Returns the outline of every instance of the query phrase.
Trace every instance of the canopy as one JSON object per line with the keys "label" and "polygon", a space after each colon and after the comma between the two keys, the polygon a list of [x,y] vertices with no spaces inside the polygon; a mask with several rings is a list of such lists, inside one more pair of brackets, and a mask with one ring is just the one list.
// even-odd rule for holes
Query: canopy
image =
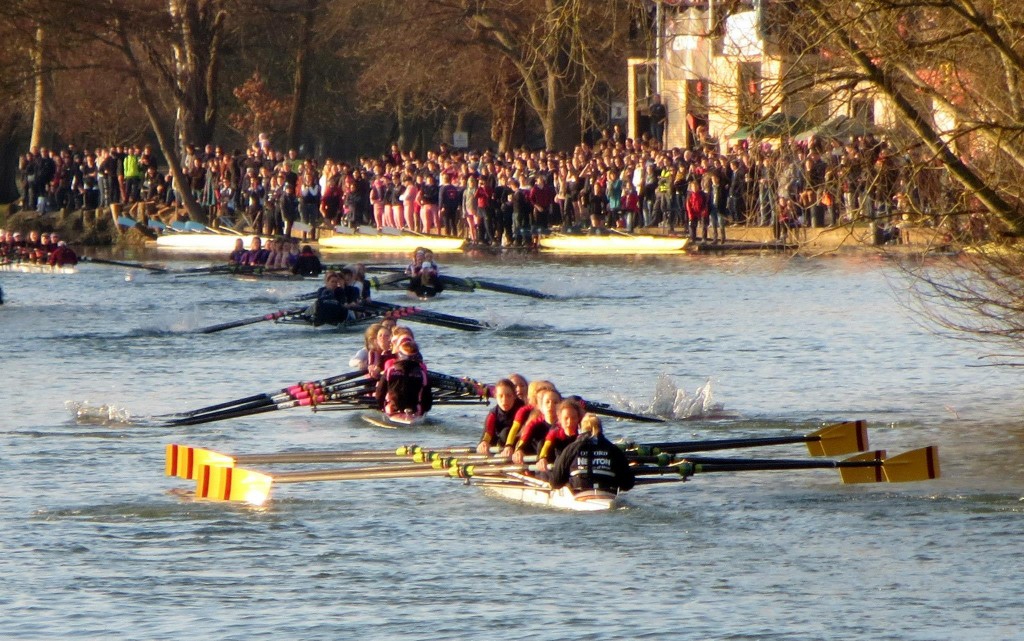
{"label": "canopy", "polygon": [[842,114],[838,114],[818,125],[805,130],[794,138],[798,141],[803,142],[808,141],[813,137],[824,139],[835,138],[844,140],[852,137],[865,135],[873,132],[873,128],[867,125],[861,121]]}
{"label": "canopy", "polygon": [[802,118],[788,115],[780,112],[776,112],[752,126],[741,127],[730,136],[730,140],[740,140],[748,138],[778,138],[787,134],[791,135],[802,130],[806,126]]}

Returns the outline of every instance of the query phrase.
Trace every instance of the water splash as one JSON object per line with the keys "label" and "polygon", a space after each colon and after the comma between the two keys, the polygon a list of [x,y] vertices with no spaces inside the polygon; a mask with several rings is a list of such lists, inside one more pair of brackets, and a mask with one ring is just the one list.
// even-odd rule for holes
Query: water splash
{"label": "water splash", "polygon": [[723,418],[731,415],[724,411],[724,405],[715,401],[710,378],[691,395],[677,385],[673,379],[666,374],[661,374],[656,382],[654,397],[649,403],[632,403],[627,400],[619,400],[620,404],[628,407],[629,411],[656,416],[667,419],[683,420],[705,418]]}
{"label": "water splash", "polygon": [[127,408],[106,404],[94,405],[87,401],[67,400],[64,407],[71,413],[75,422],[79,424],[110,426],[127,426],[135,424],[132,416]]}

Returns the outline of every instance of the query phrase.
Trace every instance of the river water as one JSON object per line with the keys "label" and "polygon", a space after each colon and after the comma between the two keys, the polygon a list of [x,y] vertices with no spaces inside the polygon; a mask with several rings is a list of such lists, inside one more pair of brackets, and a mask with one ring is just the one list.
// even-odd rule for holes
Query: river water
{"label": "river water", "polygon": [[[605,422],[610,436],[657,440],[807,433],[822,423],[866,418],[874,447],[896,451],[939,444],[944,478],[926,483],[843,486],[831,471],[699,475],[688,483],[639,487],[612,513],[574,514],[510,504],[444,478],[281,485],[264,507],[195,502],[183,494],[190,484],[163,476],[165,444],[186,443],[238,454],[295,449],[367,449],[407,444],[466,444],[475,441],[486,409],[474,406],[439,407],[427,426],[408,432],[370,428],[352,413],[315,413],[302,408],[190,427],[157,427],[145,416],[188,409],[347,371],[361,336],[266,322],[206,336],[190,333],[198,327],[278,310],[317,283],[250,281],[221,277],[174,277],[87,263],[74,276],[0,275],[7,302],[0,310],[3,341],[0,444],[0,638],[245,639],[1019,639],[1024,586],[1024,450],[1019,369],[977,367],[993,349],[938,337],[916,323],[901,300],[907,287],[889,261],[867,256],[809,259],[757,256],[557,259],[556,257],[442,256],[447,273],[513,283],[558,295],[550,301],[485,292],[451,293],[427,304],[436,311],[489,320],[500,329],[472,335],[420,324],[414,328],[432,370],[490,381],[513,371],[554,380],[564,392],[639,409],[654,402],[658,386],[692,395],[710,381],[709,414],[657,425]],[[203,263],[165,255],[149,257],[179,269]],[[801,449],[784,446],[763,455],[802,457]],[[402,301],[399,293],[379,293],[381,299]]]}

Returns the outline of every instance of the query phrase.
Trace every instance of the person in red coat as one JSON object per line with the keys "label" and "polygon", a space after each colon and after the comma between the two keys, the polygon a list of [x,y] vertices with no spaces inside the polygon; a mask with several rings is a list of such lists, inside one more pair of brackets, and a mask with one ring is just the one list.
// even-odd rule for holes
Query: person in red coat
{"label": "person in red coat", "polygon": [[702,189],[699,181],[693,179],[689,186],[689,193],[686,200],[686,208],[689,230],[689,237],[691,242],[696,241],[696,236],[698,225],[702,226],[702,240],[706,242],[708,233],[709,213],[709,207],[708,196]]}
{"label": "person in red coat", "polygon": [[75,252],[67,245],[65,241],[59,241],[57,247],[50,255],[48,262],[49,265],[59,267],[76,265],[78,262],[78,258]]}

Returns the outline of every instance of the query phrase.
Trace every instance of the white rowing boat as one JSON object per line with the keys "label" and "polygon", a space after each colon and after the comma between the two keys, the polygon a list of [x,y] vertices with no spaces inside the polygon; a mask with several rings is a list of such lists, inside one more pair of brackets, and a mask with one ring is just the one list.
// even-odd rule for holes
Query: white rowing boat
{"label": "white rowing boat", "polygon": [[319,238],[319,249],[324,253],[343,251],[352,252],[411,252],[420,247],[424,247],[436,253],[461,251],[466,241],[462,238],[410,233],[394,230],[389,230],[378,233],[376,229],[359,228],[353,233],[351,229],[338,227],[335,235]]}
{"label": "white rowing boat", "polygon": [[660,254],[682,252],[686,247],[690,239],[665,236],[648,236],[617,233],[613,235],[555,235],[538,238],[538,244],[541,250],[561,253],[582,254]]}
{"label": "white rowing boat", "polygon": [[26,262],[12,262],[10,263],[0,263],[0,271],[4,272],[23,273],[58,274],[73,274],[77,273],[77,268],[71,265],[57,266],[53,266],[46,264],[41,264]]}
{"label": "white rowing boat", "polygon": [[400,429],[420,426],[426,421],[426,417],[422,415],[396,414],[390,416],[383,412],[368,412],[361,415],[362,419],[366,422],[374,426],[390,429]]}
{"label": "white rowing boat", "polygon": [[[225,255],[234,250],[237,239],[242,238],[245,249],[250,247],[253,235],[243,236],[225,234],[196,232],[177,232],[159,236],[154,243],[158,249],[163,249],[184,252],[221,253]],[[264,238],[264,243],[268,240]]]}
{"label": "white rowing boat", "polygon": [[472,480],[472,484],[482,488],[486,493],[505,499],[528,504],[573,511],[608,511],[618,506],[618,494],[609,491],[594,489],[574,493],[567,487],[553,489],[545,482],[521,474],[512,474],[507,477],[477,477]]}

